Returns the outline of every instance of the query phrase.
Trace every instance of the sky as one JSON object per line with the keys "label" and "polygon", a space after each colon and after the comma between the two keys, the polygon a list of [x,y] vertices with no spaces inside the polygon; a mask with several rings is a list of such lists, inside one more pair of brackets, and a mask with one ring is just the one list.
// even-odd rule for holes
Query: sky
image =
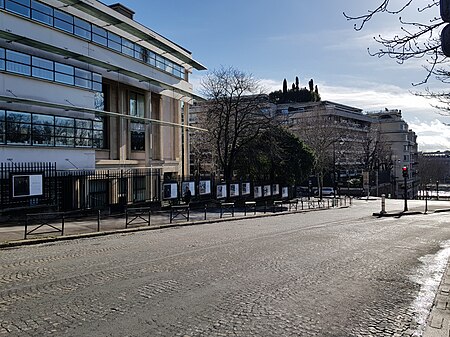
{"label": "sky", "polygon": [[[122,4],[135,11],[134,19],[145,26],[192,52],[193,58],[208,68],[208,71],[194,71],[190,80],[198,94],[201,89],[201,78],[214,69],[232,66],[259,79],[268,92],[281,89],[284,77],[291,85],[299,77],[301,87],[306,87],[311,78],[318,87],[322,100],[332,101],[369,111],[378,111],[386,109],[401,109],[403,118],[418,136],[419,151],[439,151],[450,150],[450,115],[446,116],[432,106],[433,102],[412,93],[423,92],[427,87],[435,91],[449,90],[443,83],[432,80],[423,86],[413,86],[425,78],[424,59],[415,59],[400,65],[394,59],[369,56],[367,48],[375,52],[379,47],[372,38],[381,34],[387,37],[392,36],[399,29],[398,16],[378,15],[360,31],[356,31],[353,26],[355,22],[347,21],[342,12],[356,16],[363,14],[379,5],[383,0],[316,0],[312,1],[298,0],[229,0],[225,1],[203,0],[170,0],[119,0]],[[428,1],[415,0],[410,8],[401,13],[402,18],[411,21],[424,21],[424,14],[439,17],[439,7],[434,8],[425,14],[416,9]],[[391,0],[394,10],[407,0]],[[102,0],[107,4],[118,2]]]}

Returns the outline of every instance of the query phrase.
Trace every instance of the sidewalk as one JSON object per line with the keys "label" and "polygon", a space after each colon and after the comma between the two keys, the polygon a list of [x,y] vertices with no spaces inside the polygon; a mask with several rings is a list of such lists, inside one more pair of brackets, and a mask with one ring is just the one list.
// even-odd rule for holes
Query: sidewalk
{"label": "sidewalk", "polygon": [[430,312],[425,329],[422,337],[450,337],[450,264],[448,264],[444,273]]}
{"label": "sidewalk", "polygon": [[[34,232],[25,236],[25,223],[18,225],[0,226],[0,248],[12,247],[22,245],[27,245],[62,240],[67,240],[76,238],[100,236],[109,234],[150,230],[180,226],[253,218],[282,215],[280,214],[325,210],[332,206],[326,202],[319,208],[316,200],[313,204],[299,202],[297,206],[286,204],[276,208],[260,206],[256,209],[232,208],[223,209],[217,208],[208,208],[206,212],[202,208],[190,210],[188,221],[186,212],[181,212],[170,222],[170,211],[152,211],[149,222],[147,212],[138,216],[130,215],[127,224],[125,214],[111,215],[102,215],[98,225],[96,215],[88,218],[72,219],[68,218],[64,220],[64,227],[62,236],[62,224],[60,219],[42,225],[45,219],[36,218],[36,224],[28,226],[27,233]],[[344,204],[340,207],[348,207]]]}

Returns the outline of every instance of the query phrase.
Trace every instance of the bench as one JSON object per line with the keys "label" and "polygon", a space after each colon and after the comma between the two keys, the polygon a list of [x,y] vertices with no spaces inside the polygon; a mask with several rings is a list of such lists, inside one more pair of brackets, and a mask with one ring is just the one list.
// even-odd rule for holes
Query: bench
{"label": "bench", "polygon": [[[67,219],[72,218],[76,218],[85,217],[91,214],[96,215],[97,225],[97,231],[100,231],[100,210],[90,209],[82,210],[63,212],[41,213],[36,213],[26,214],[25,229],[24,240],[29,235],[33,233],[38,234],[43,234],[60,233],[62,237],[64,234],[65,223]],[[44,227],[49,227],[47,231],[41,232],[43,231],[37,232],[36,231]],[[59,223],[62,227],[57,227]],[[31,227],[30,231],[28,229]]]}
{"label": "bench", "polygon": [[170,209],[170,224],[177,216],[184,217],[189,222],[190,210],[189,204],[184,204],[182,205],[172,205]]}
{"label": "bench", "polygon": [[227,213],[233,216],[234,218],[234,202],[221,202],[220,205],[220,218],[222,218],[224,214],[228,214]]}
{"label": "bench", "polygon": [[244,206],[245,204],[245,210],[244,215],[248,214],[247,213],[248,208],[249,209],[253,209],[254,213],[255,216],[256,214],[256,202],[254,201],[245,201]]}
{"label": "bench", "polygon": [[273,211],[274,213],[278,211],[276,210],[282,211],[283,209],[283,201],[281,200],[274,200],[273,203],[272,208],[273,206]]}
{"label": "bench", "polygon": [[295,208],[296,212],[298,209],[298,199],[291,199],[286,202],[289,206],[289,212],[290,210]]}
{"label": "bench", "polygon": [[151,224],[151,208],[149,207],[127,207],[126,209],[125,220],[125,228],[128,228],[129,225],[134,224],[132,225],[147,224],[149,227]]}

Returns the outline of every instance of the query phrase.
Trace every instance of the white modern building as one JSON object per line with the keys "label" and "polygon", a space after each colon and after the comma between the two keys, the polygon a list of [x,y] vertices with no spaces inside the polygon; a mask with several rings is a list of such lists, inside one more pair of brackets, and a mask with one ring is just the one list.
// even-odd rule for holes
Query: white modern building
{"label": "white modern building", "polygon": [[56,162],[57,169],[62,170],[150,168],[158,168],[163,175],[188,174],[189,152],[187,138],[189,104],[193,103],[193,88],[188,76],[195,70],[205,70],[204,66],[193,59],[191,52],[133,20],[133,11],[119,4],[109,6],[97,0],[0,0],[0,163],[43,162]]}

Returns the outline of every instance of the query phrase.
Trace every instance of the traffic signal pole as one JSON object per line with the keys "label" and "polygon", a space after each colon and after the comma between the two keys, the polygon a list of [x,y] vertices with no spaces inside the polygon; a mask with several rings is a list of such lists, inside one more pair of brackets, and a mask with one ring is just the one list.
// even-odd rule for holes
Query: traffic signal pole
{"label": "traffic signal pole", "polygon": [[404,212],[408,211],[407,200],[407,177],[405,177],[404,180]]}
{"label": "traffic signal pole", "polygon": [[404,179],[404,212],[408,211],[407,200],[407,190],[408,192],[407,185],[407,181],[409,176],[408,167],[403,165],[402,172]]}

